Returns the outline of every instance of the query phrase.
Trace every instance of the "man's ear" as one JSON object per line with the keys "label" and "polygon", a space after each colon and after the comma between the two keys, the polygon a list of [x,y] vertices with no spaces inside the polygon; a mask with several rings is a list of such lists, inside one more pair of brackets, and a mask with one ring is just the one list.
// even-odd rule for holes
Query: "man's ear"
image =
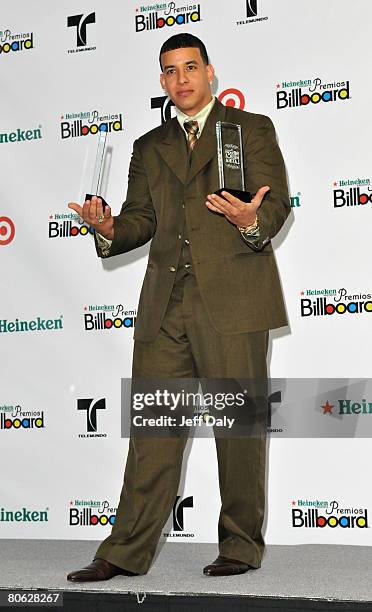
{"label": "man's ear", "polygon": [[160,75],[160,84],[163,90],[166,91],[165,88],[165,80],[164,75],[162,72]]}
{"label": "man's ear", "polygon": [[212,84],[213,81],[215,77],[215,73],[214,68],[210,63],[206,68],[207,72],[207,75],[209,83]]}

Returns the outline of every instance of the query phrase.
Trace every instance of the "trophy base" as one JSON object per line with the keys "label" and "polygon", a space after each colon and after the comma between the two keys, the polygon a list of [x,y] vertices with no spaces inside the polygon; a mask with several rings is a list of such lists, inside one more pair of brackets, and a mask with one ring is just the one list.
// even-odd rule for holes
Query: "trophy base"
{"label": "trophy base", "polygon": [[[105,208],[107,205],[106,201],[100,196],[95,196],[98,197],[102,200],[102,204],[103,210],[104,212]],[[86,200],[91,200],[93,196],[92,194],[86,194],[85,199]]]}
{"label": "trophy base", "polygon": [[247,203],[251,202],[252,196],[250,192],[248,192],[241,190],[227,188],[223,188],[216,191],[215,190],[215,194],[221,196],[219,197],[223,197],[222,195],[222,191],[225,191],[236,197],[246,203]]}

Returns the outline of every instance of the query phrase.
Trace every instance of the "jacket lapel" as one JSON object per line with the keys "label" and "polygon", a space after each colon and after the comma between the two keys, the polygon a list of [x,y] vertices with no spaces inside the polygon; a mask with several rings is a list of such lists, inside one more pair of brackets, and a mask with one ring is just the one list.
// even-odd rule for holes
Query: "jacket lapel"
{"label": "jacket lapel", "polygon": [[217,98],[208,117],[200,137],[194,147],[192,155],[191,167],[187,177],[187,183],[191,182],[196,175],[203,169],[212,158],[216,156],[217,149],[216,132],[216,122],[225,120],[226,108]]}
{"label": "jacket lapel", "polygon": [[183,184],[188,184],[206,165],[216,154],[217,147],[216,138],[216,122],[225,120],[226,108],[217,98],[207,119],[201,135],[196,144],[193,150],[191,158],[191,168],[188,167],[188,156],[187,143],[183,131],[176,118],[171,119],[165,126],[165,133],[162,142],[155,146],[165,162],[171,170]]}
{"label": "jacket lapel", "polygon": [[188,152],[186,139],[182,129],[178,122],[177,118],[173,118],[165,125],[165,133],[162,142],[155,146],[163,159],[170,169],[184,185],[186,183],[186,179],[188,167]]}

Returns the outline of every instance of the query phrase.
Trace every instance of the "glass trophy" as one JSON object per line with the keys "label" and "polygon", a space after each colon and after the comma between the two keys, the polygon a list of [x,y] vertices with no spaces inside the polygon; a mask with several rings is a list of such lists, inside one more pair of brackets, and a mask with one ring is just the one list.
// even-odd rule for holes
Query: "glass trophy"
{"label": "glass trophy", "polygon": [[100,197],[102,201],[103,211],[107,204],[103,198],[98,195],[100,182],[101,177],[104,163],[104,155],[107,135],[107,131],[100,131],[95,164],[91,190],[91,194],[86,194],[85,199],[89,200],[94,196]]}
{"label": "glass trophy", "polygon": [[241,125],[232,123],[218,121],[216,124],[217,148],[218,160],[219,182],[220,187],[215,193],[221,196],[222,191],[226,191],[245,202],[251,202],[251,194],[245,191],[245,184],[243,158],[242,139]]}

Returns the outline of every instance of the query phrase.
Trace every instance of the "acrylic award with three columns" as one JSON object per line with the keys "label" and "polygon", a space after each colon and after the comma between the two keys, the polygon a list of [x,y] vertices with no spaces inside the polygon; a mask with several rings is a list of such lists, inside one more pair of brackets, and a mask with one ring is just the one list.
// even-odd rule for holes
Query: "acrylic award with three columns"
{"label": "acrylic award with three columns", "polygon": [[90,194],[86,194],[85,199],[90,201],[93,196],[101,197],[103,209],[104,210],[107,204],[103,198],[99,194],[99,190],[102,174],[104,163],[104,157],[107,135],[107,131],[100,131],[95,163],[94,172],[92,181],[91,192]]}
{"label": "acrylic award with three columns", "polygon": [[251,194],[245,190],[244,163],[243,159],[242,134],[241,125],[227,122],[217,121],[216,126],[217,146],[219,181],[219,188],[215,193],[221,196],[222,191],[226,191],[243,201],[247,203],[251,201]]}

